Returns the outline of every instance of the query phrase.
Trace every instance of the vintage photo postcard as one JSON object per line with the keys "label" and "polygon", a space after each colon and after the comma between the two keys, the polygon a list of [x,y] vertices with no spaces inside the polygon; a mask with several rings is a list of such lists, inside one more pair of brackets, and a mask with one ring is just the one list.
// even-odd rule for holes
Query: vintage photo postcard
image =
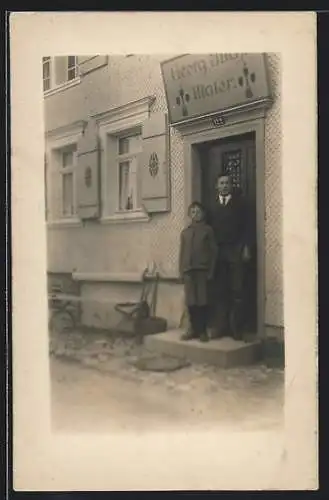
{"label": "vintage photo postcard", "polygon": [[13,341],[14,489],[44,491],[317,489],[317,468],[316,151],[316,27],[313,13],[35,13],[12,13],[10,21],[13,266]]}

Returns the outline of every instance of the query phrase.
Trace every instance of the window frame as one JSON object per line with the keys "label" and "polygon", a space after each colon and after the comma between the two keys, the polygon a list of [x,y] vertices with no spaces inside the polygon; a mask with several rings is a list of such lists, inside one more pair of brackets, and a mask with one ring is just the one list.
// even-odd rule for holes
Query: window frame
{"label": "window frame", "polygon": [[[120,154],[119,148],[120,140],[123,139],[129,139],[133,137],[139,137],[139,141],[142,141],[142,129],[135,129],[132,131],[128,131],[123,135],[117,137],[117,146],[116,165],[118,182],[117,189],[117,202],[116,213],[128,213],[141,210],[141,202],[140,189],[138,179],[138,157],[142,150],[142,145],[138,150]],[[133,209],[124,209],[120,208],[120,165],[125,162],[129,162],[129,169],[131,166],[134,168],[135,182],[136,186],[135,187],[133,202]]]}
{"label": "window frame", "polygon": [[45,64],[49,64],[49,89],[44,89],[44,85],[45,79],[43,74],[43,92],[46,93],[50,91],[53,87],[53,62],[51,56],[44,56],[42,59],[42,71],[45,65]]}
{"label": "window frame", "polygon": [[[99,128],[99,133],[101,148],[101,175],[103,180],[101,189],[102,205],[102,211],[100,219],[100,224],[106,224],[130,222],[145,222],[150,220],[150,217],[142,206],[141,199],[139,203],[141,207],[135,210],[126,210],[128,211],[117,210],[118,206],[118,200],[116,200],[116,210],[110,212],[109,172],[110,165],[117,165],[115,157],[113,160],[113,150],[109,148],[109,140],[112,144],[121,137],[133,135],[138,129],[141,133],[143,124],[149,117],[150,106],[155,100],[154,96],[149,96],[138,100],[99,114],[93,115]],[[119,193],[119,182],[117,182],[116,188],[116,192]],[[116,171],[118,174],[118,166]]]}
{"label": "window frame", "polygon": [[[75,79],[79,76],[79,69],[78,60],[78,56],[67,56],[67,81],[71,81]],[[69,59],[70,57],[74,57],[74,65],[72,66],[69,65]],[[69,78],[69,72],[71,71],[74,70],[74,76],[73,78]]]}
{"label": "window frame", "polygon": [[[60,167],[61,187],[61,219],[69,220],[73,218],[77,218],[77,180],[77,169],[78,165],[77,158],[77,143],[72,143],[57,150],[57,154],[61,157]],[[64,212],[64,176],[72,174],[72,195],[73,213],[66,215]],[[73,150],[73,160],[71,165],[67,166],[63,166],[63,159],[65,150]]]}
{"label": "window frame", "polygon": [[[47,90],[43,90],[43,94],[45,98],[69,88],[73,87],[79,84],[81,80],[80,73],[79,69],[78,56],[72,56],[75,57],[75,77],[69,80],[68,77],[69,73],[68,58],[71,56],[64,56],[67,57],[66,73],[67,71],[67,79],[64,83],[56,84],[55,65],[55,57],[61,57],[59,56],[43,56],[46,57],[50,57],[50,83],[51,87]],[[42,64],[44,64],[43,57],[42,59]]]}
{"label": "window frame", "polygon": [[[67,226],[81,226],[82,222],[78,215],[77,177],[78,159],[77,146],[86,124],[83,120],[72,124],[49,131],[46,135],[46,158],[47,168],[46,187],[47,203],[48,207],[46,223],[48,227]],[[63,192],[63,185],[62,174],[73,172],[74,215],[70,216],[55,216],[55,210],[52,201],[51,190],[52,174],[54,173],[61,178],[61,204],[60,211],[57,206],[57,211],[63,213],[63,202],[62,198]],[[58,160],[58,156],[64,149],[76,146],[75,156],[75,160],[72,167],[62,168],[62,164]]]}

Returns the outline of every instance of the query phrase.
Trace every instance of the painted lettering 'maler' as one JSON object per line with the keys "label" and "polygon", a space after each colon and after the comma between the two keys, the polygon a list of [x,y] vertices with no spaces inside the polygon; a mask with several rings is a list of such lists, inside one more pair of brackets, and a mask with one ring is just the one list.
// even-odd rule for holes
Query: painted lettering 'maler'
{"label": "painted lettering 'maler'", "polygon": [[223,92],[228,92],[234,89],[238,88],[238,86],[235,78],[230,78],[225,80],[218,80],[208,85],[200,84],[193,87],[192,90],[194,99],[204,99],[219,94]]}

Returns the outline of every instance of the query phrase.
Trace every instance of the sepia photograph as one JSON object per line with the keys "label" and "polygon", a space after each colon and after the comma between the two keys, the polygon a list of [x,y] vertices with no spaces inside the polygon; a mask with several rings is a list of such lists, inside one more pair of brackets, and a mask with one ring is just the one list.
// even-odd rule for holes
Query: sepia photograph
{"label": "sepia photograph", "polygon": [[188,423],[250,429],[270,429],[282,425],[284,398],[284,340],[282,264],[281,119],[281,58],[279,53],[218,53],[210,54],[47,56],[42,57],[45,136],[45,221],[47,228],[47,265],[53,429],[105,432],[124,425],[145,429]]}
{"label": "sepia photograph", "polygon": [[316,207],[316,24],[312,13],[124,13],[15,13],[11,18],[11,154],[13,246],[13,470],[15,491],[64,491],[313,489],[317,486]]}

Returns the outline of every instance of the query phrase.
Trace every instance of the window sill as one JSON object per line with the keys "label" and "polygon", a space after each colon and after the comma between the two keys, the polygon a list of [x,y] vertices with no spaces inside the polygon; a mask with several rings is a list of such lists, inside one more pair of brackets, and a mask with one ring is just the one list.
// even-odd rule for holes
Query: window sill
{"label": "window sill", "polygon": [[44,96],[45,98],[52,95],[56,94],[67,89],[75,86],[79,84],[81,80],[80,76],[72,80],[66,82],[62,84],[52,88],[46,91],[44,91]]}
{"label": "window sill", "polygon": [[151,219],[148,214],[142,210],[135,210],[137,211],[118,212],[113,215],[109,216],[105,216],[100,219],[100,223],[103,224],[128,223],[126,222],[147,222]]}
{"label": "window sill", "polygon": [[82,223],[80,219],[76,218],[70,218],[66,219],[62,219],[50,221],[47,221],[47,227],[49,228],[53,228],[72,227],[81,227]]}

